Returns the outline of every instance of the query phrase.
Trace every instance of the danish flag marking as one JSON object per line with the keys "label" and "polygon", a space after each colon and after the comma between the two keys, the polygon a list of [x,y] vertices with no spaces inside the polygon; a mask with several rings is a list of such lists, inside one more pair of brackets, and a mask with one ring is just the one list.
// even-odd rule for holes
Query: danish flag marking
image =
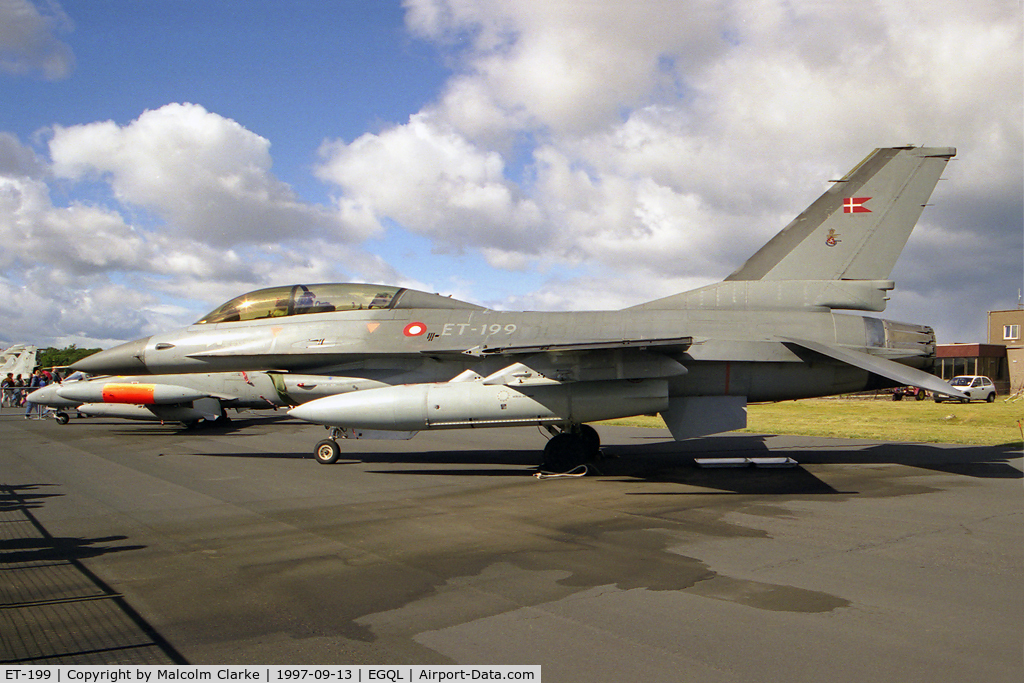
{"label": "danish flag marking", "polygon": [[851,197],[843,199],[843,209],[844,213],[868,213],[872,211],[865,207],[864,203],[870,200],[872,197]]}

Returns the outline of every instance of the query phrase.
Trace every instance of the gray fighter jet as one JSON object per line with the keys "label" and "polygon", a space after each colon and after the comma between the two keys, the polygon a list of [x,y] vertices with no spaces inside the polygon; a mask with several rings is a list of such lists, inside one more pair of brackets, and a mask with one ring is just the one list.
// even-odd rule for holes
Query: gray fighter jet
{"label": "gray fighter jet", "polygon": [[70,409],[87,416],[183,423],[188,429],[227,420],[229,409],[240,410],[289,408],[308,401],[360,388],[387,386],[382,383],[365,380],[360,384],[353,384],[353,378],[340,378],[322,375],[286,374],[270,372],[243,372],[233,372],[132,376],[105,376],[90,378],[71,376],[62,383],[54,383],[33,391],[26,399],[33,404],[46,406],[55,410],[54,416],[59,424],[68,424]]}
{"label": "gray fighter jet", "polygon": [[[954,149],[901,147],[874,150],[723,282],[616,311],[516,312],[491,310],[459,300],[405,288],[366,284],[311,284],[261,289],[232,299],[187,328],[127,343],[82,360],[74,367],[90,372],[177,373],[260,369],[347,376],[352,386],[290,410],[291,415],[330,427],[406,431],[541,424],[553,434],[544,451],[544,468],[561,472],[595,455],[599,445],[592,421],[659,412],[676,440],[745,427],[747,403],[816,397],[906,384],[955,395],[955,390],[929,372],[936,348],[932,328],[839,311],[882,312],[894,285],[890,273]],[[333,437],[319,443],[314,452],[320,463],[333,463],[340,455]]]}

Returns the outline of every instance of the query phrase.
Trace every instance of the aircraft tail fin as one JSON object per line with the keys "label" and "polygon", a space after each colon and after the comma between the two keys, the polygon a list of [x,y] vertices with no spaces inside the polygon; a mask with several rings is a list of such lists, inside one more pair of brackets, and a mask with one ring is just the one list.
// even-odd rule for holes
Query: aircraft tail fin
{"label": "aircraft tail fin", "polygon": [[12,373],[16,378],[21,376],[28,377],[32,375],[36,365],[38,348],[34,346],[25,344],[15,344],[0,354],[0,378]]}
{"label": "aircraft tail fin", "polygon": [[955,148],[877,148],[750,258],[744,265],[727,277],[726,281],[780,280],[887,280],[946,164],[956,153]]}

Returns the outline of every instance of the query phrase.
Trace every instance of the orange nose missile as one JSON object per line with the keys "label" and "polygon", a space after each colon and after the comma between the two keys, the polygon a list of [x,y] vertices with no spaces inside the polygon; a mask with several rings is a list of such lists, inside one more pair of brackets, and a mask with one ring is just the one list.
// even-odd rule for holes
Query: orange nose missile
{"label": "orange nose missile", "polygon": [[89,382],[69,384],[58,389],[58,395],[63,398],[90,403],[107,403],[140,404],[144,405],[185,403],[205,397],[205,393],[192,389],[173,385],[108,382],[104,384]]}

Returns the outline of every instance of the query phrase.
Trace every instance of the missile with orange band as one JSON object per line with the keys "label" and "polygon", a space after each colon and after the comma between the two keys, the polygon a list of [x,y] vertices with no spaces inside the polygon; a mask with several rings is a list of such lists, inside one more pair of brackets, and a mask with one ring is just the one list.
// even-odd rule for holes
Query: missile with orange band
{"label": "missile with orange band", "polygon": [[77,382],[60,387],[57,391],[58,396],[65,399],[87,403],[114,403],[151,405],[184,403],[207,397],[210,394],[177,385],[108,382],[104,384]]}

